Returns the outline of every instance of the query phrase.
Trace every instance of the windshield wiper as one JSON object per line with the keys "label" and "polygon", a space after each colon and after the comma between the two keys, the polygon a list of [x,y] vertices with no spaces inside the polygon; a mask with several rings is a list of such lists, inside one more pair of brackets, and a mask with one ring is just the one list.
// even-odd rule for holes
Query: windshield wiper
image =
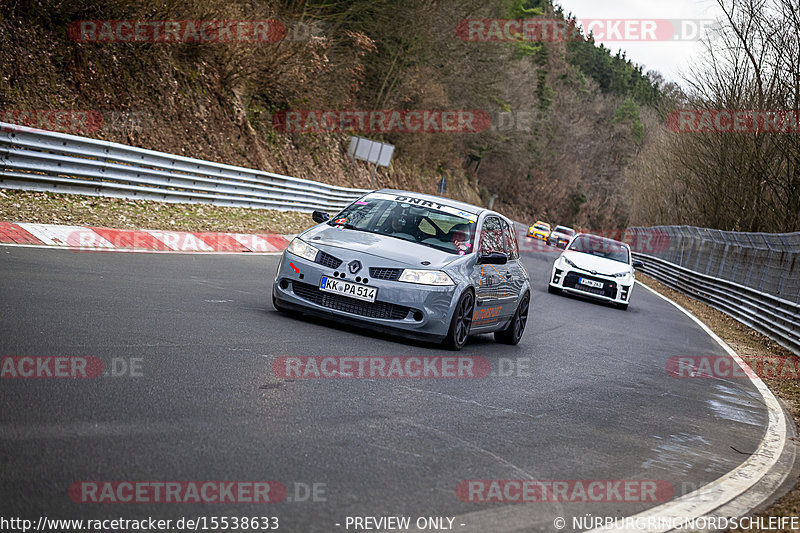
{"label": "windshield wiper", "polygon": [[367,230],[360,228],[356,226],[351,223],[337,224],[331,223],[330,225],[333,227],[341,227],[346,229],[350,229],[360,231],[367,231]]}

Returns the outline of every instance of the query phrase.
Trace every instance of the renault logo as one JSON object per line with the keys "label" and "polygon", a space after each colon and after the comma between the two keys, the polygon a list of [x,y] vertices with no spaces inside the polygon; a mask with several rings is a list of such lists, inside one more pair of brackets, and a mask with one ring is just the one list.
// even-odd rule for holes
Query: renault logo
{"label": "renault logo", "polygon": [[361,270],[362,266],[362,264],[357,260],[353,260],[355,261],[351,261],[348,265],[348,269],[351,274],[355,274]]}

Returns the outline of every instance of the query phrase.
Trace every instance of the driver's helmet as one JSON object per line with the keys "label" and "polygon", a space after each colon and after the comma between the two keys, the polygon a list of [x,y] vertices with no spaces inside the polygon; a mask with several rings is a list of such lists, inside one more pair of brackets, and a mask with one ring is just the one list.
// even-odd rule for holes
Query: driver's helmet
{"label": "driver's helmet", "polygon": [[390,215],[391,223],[391,227],[394,232],[401,233],[406,233],[409,225],[409,215],[407,211],[400,206],[396,206],[392,211]]}

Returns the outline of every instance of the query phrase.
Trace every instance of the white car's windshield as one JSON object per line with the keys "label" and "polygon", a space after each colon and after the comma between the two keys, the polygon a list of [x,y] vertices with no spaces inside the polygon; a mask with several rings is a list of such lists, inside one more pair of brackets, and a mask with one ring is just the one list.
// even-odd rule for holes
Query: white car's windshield
{"label": "white car's windshield", "polygon": [[413,242],[455,254],[465,255],[472,252],[477,215],[431,201],[423,201],[413,198],[376,193],[366,196],[349,206],[327,224],[384,235],[407,241]]}
{"label": "white car's windshield", "polygon": [[584,235],[577,236],[572,242],[567,250],[585,253],[624,263],[629,264],[629,253],[627,248],[622,244],[616,241],[592,235]]}

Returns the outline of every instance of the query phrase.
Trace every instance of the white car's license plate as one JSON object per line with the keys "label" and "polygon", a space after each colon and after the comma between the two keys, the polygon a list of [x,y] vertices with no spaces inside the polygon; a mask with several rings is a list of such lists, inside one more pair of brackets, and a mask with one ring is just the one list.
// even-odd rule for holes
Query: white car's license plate
{"label": "white car's license plate", "polygon": [[599,289],[602,289],[605,285],[601,282],[589,279],[583,278],[579,278],[579,283],[583,285]]}
{"label": "white car's license plate", "polygon": [[320,283],[320,290],[370,302],[374,302],[377,294],[377,288],[353,283],[343,280],[333,279],[323,276]]}

